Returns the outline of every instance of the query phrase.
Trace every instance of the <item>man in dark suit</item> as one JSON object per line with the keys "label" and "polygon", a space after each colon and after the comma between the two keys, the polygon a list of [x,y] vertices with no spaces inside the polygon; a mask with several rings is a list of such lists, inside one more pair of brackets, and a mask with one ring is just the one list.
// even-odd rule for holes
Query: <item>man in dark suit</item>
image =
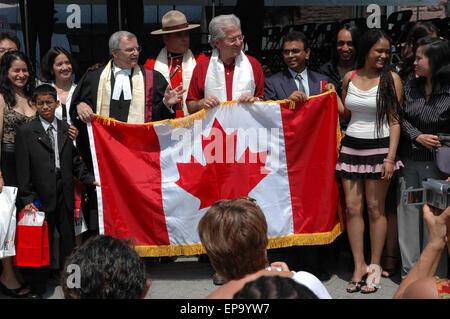
{"label": "man in dark suit", "polygon": [[[265,79],[264,100],[280,100],[289,99],[298,102],[305,102],[309,96],[317,95],[334,87],[331,83],[327,83],[328,77],[319,73],[312,71],[307,68],[307,60],[309,59],[311,51],[306,36],[301,32],[294,31],[284,36],[282,55],[287,68]],[[325,266],[329,254],[328,247],[324,246],[300,246],[302,247],[285,248],[269,252],[269,256],[274,255],[271,259],[275,260],[285,258],[289,266],[293,269],[298,270],[302,269],[310,272],[314,274],[321,280],[328,280],[330,277]]]}
{"label": "man in dark suit", "polygon": [[293,31],[285,36],[283,40],[283,46],[282,55],[287,68],[265,79],[264,100],[278,100],[289,99],[295,101],[306,101],[308,96],[317,95],[332,87],[327,84],[328,77],[316,72],[312,71],[307,68],[307,62],[311,52],[306,36],[302,32]]}
{"label": "man in dark suit", "polygon": [[[74,222],[74,208],[75,204],[73,176],[88,185],[98,185],[93,176],[88,172],[68,134],[69,128],[68,124],[55,118],[55,110],[58,105],[56,90],[52,86],[45,84],[36,88],[33,94],[32,102],[36,105],[38,116],[32,121],[18,128],[15,141],[18,185],[20,199],[25,206],[25,211],[37,210],[45,212],[45,218],[48,224],[50,251],[53,247],[53,236],[55,225],[60,235],[60,265],[64,265],[64,259],[70,255],[75,245]],[[36,285],[31,290],[38,294],[42,294],[45,290],[45,283],[48,278],[48,266],[37,274],[40,280],[33,280]],[[35,206],[36,199],[42,204],[39,208]]]}
{"label": "man in dark suit", "polygon": [[[147,122],[158,121],[175,117],[174,105],[182,99],[183,92],[182,88],[171,88],[164,77],[160,72],[148,69],[138,65],[138,60],[141,49],[134,34],[126,31],[119,31],[111,35],[109,42],[109,47],[112,58],[105,66],[87,71],[78,84],[73,94],[69,111],[72,121],[79,131],[77,145],[83,158],[88,166],[89,171],[93,172],[89,140],[85,122],[91,122],[94,113],[128,123],[141,124]],[[83,203],[83,210],[90,231],[97,234],[98,230],[97,202],[95,193],[89,192],[88,196],[89,200],[87,204]]]}

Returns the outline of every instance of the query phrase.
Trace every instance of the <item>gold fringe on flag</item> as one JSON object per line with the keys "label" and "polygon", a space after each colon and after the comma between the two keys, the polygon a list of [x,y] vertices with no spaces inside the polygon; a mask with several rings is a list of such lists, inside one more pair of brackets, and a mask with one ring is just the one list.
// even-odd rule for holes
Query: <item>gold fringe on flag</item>
{"label": "gold fringe on flag", "polygon": [[341,144],[342,136],[340,125],[339,116],[337,118],[336,130],[336,134],[337,140],[336,139],[337,144],[336,146],[337,148],[338,157],[339,155],[340,148]]}
{"label": "gold fringe on flag", "polygon": [[205,118],[206,116],[206,111],[207,110],[203,109],[191,115],[184,117],[170,120],[170,122],[172,126],[172,128],[189,127],[193,125],[196,120],[201,120]]}
{"label": "gold fringe on flag", "polygon": [[177,245],[173,245],[155,246],[157,245],[149,246],[135,246],[133,247],[140,257],[149,257],[172,256],[182,256],[182,255],[186,256],[204,254],[206,253],[206,251],[201,243],[196,244]]}
{"label": "gold fringe on flag", "polygon": [[269,238],[269,242],[268,249],[279,248],[294,246],[298,245],[302,246],[319,245],[324,245],[332,243],[343,231],[343,228],[340,222],[335,225],[332,231],[323,233],[305,234],[294,234],[286,236],[271,238]]}
{"label": "gold fringe on flag", "polygon": [[[303,246],[314,245],[323,245],[332,243],[344,230],[342,222],[338,222],[330,232],[307,234],[294,234],[285,236],[269,238],[269,243],[267,249],[281,248],[299,245]],[[158,246],[154,245],[150,246],[133,246],[139,256],[144,257],[179,256],[184,255],[186,256],[204,254],[206,251],[201,243],[196,244],[176,245],[164,245]]]}

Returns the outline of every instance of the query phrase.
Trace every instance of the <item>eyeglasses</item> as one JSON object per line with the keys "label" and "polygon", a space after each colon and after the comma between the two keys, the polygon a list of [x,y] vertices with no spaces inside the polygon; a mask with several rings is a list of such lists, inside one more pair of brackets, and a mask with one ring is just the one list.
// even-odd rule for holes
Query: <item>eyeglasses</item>
{"label": "eyeglasses", "polygon": [[235,36],[237,37],[230,38],[226,38],[225,41],[230,44],[232,44],[236,42],[237,41],[243,41],[245,37],[245,36],[241,34],[242,35]]}
{"label": "eyeglasses", "polygon": [[15,48],[0,48],[0,54],[5,53],[10,51],[14,51],[18,49]]}
{"label": "eyeglasses", "polygon": [[295,49],[290,50],[286,49],[287,50],[282,50],[282,52],[281,52],[283,56],[287,56],[291,53],[294,54],[298,54],[303,51],[305,50],[295,48]]}
{"label": "eyeglasses", "polygon": [[134,52],[135,51],[140,52],[142,51],[142,47],[140,46],[136,47],[123,49],[125,52],[130,53]]}

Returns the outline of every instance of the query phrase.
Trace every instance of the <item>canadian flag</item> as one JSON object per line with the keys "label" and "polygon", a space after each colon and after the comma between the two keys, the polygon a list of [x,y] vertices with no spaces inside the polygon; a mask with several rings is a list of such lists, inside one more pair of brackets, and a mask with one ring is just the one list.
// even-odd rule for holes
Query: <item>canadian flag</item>
{"label": "canadian flag", "polygon": [[97,115],[88,127],[96,179],[102,185],[97,189],[100,233],[131,240],[140,256],[159,256],[190,255],[204,253],[197,231],[198,222],[216,200],[248,196],[254,199],[264,212],[268,225],[269,248],[285,247],[295,245],[313,245],[330,243],[344,230],[343,226],[338,186],[334,174],[340,137],[338,125],[336,96],[334,92],[327,92],[311,98],[305,103],[295,103],[287,101],[261,102],[250,104],[227,102],[215,108],[200,111],[188,117],[139,125],[123,123]]}

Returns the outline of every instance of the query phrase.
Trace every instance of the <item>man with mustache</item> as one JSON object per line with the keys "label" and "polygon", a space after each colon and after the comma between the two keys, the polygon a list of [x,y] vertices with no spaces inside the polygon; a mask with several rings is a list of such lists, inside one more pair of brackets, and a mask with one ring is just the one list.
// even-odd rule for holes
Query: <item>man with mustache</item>
{"label": "man with mustache", "polygon": [[[181,96],[180,90],[172,90],[161,73],[154,70],[150,70],[138,65],[138,60],[141,49],[134,34],[126,31],[118,31],[109,38],[109,47],[112,58],[106,66],[89,71],[81,79],[74,93],[70,109],[72,120],[85,123],[91,121],[94,113],[113,118],[120,121],[137,124],[141,124],[146,122],[157,121],[174,117],[173,106]],[[153,92],[152,97],[144,94]]]}
{"label": "man with mustache", "polygon": [[335,47],[332,52],[330,61],[329,61],[321,67],[319,72],[329,77],[329,82],[334,84],[338,95],[341,96],[342,86],[342,82],[345,74],[355,68],[356,58],[357,54],[356,50],[358,46],[360,34],[360,30],[357,26],[346,23],[338,30],[335,41],[333,43]]}
{"label": "man with mustache", "polygon": [[[123,122],[137,124],[174,118],[176,113],[172,108],[182,97],[182,90],[178,88],[172,89],[160,72],[138,65],[138,60],[141,49],[135,35],[126,31],[119,31],[111,35],[109,42],[109,47],[112,58],[105,66],[87,71],[81,79],[73,94],[69,113],[74,124],[80,130],[77,143],[81,154],[91,172],[93,171],[88,136],[85,122],[89,122],[94,118],[94,113]],[[90,230],[98,230],[98,223],[96,213],[89,214],[87,219]],[[96,200],[91,200],[92,206],[89,211],[96,212]],[[91,191],[89,199],[95,198],[95,192]]]}

